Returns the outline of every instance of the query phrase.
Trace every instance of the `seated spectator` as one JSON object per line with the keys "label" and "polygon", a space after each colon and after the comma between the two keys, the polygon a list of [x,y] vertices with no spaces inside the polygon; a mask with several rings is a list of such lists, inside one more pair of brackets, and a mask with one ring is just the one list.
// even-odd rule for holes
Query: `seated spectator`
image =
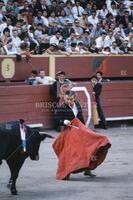
{"label": "seated spectator", "polygon": [[17,49],[19,48],[22,41],[21,40],[19,36],[18,30],[17,29],[13,29],[12,32],[12,39],[13,43]]}
{"label": "seated spectator", "polygon": [[99,12],[96,14],[98,14],[98,18],[101,20],[104,20],[106,18],[106,14],[107,15],[109,11],[108,12],[107,5],[105,4],[103,4],[102,9],[97,11]]}
{"label": "seated spectator", "polygon": [[110,49],[110,47],[105,47],[102,51],[101,53],[106,54],[104,55],[108,55],[111,54]]}
{"label": "seated spectator", "polygon": [[124,32],[127,37],[131,31],[132,33],[133,29],[133,25],[130,21],[127,26],[128,27],[124,29]]}
{"label": "seated spectator", "polygon": [[49,48],[46,49],[44,53],[45,54],[57,54],[57,45],[55,43],[51,43],[53,44],[50,44]]}
{"label": "seated spectator", "polygon": [[84,46],[86,49],[87,51],[90,46],[91,42],[92,39],[90,34],[89,31],[85,30],[83,36],[83,40],[82,38]]}
{"label": "seated spectator", "polygon": [[6,45],[10,39],[10,31],[7,27],[3,30],[3,34],[1,38],[0,36],[0,39],[3,45]]}
{"label": "seated spectator", "polygon": [[84,10],[82,6],[80,6],[80,2],[81,1],[77,0],[75,4],[72,9],[72,12],[75,19],[78,17],[81,17],[83,12],[84,12]]}
{"label": "seated spectator", "polygon": [[70,37],[67,38],[65,42],[65,46],[66,48],[71,47],[69,46],[73,43],[77,43],[76,34],[75,33],[71,33]]}
{"label": "seated spectator", "polygon": [[66,39],[70,37],[72,33],[75,33],[75,31],[73,27],[73,22],[69,19],[66,20],[66,25],[64,29],[63,27],[62,34],[63,38]]}
{"label": "seated spectator", "polygon": [[66,21],[67,17],[65,11],[63,10],[62,9],[58,18],[59,22],[59,23],[61,26],[65,26],[66,25]]}
{"label": "seated spectator", "polygon": [[37,83],[36,79],[38,75],[38,71],[36,70],[32,70],[31,73],[30,77],[25,81],[27,84],[32,85],[37,85]]}
{"label": "seated spectator", "polygon": [[129,11],[127,9],[126,11],[125,9],[124,14],[121,18],[121,22],[123,25],[124,29],[127,28],[128,24],[128,23],[132,22],[132,16],[129,15]]}
{"label": "seated spectator", "polygon": [[98,54],[99,53],[99,49],[96,47],[96,43],[94,43],[90,46],[89,50],[91,53],[95,53]]}
{"label": "seated spectator", "polygon": [[43,10],[43,13],[41,19],[42,17],[43,24],[44,26],[49,27],[48,14],[47,10]]}
{"label": "seated spectator", "polygon": [[72,2],[69,0],[67,0],[66,3],[66,7],[64,9],[66,13],[66,16],[73,22],[74,21],[73,10],[72,11],[73,7]]}
{"label": "seated spectator", "polygon": [[93,3],[89,1],[88,1],[85,9],[85,13],[86,11],[89,17],[92,13],[92,9]]}
{"label": "seated spectator", "polygon": [[14,29],[16,29],[20,35],[22,28],[23,24],[23,20],[16,20],[16,25],[15,23]]}
{"label": "seated spectator", "polygon": [[36,27],[38,24],[43,24],[42,13],[41,11],[38,11],[36,16],[34,17],[33,22]]}
{"label": "seated spectator", "polygon": [[60,31],[56,31],[56,34],[50,38],[50,44],[54,44],[58,45],[60,40],[62,39],[62,37]]}
{"label": "seated spectator", "polygon": [[92,15],[91,14],[88,18],[88,23],[93,24],[94,27],[94,29],[99,21],[98,17],[96,15],[96,11],[95,13],[93,10]]}
{"label": "seated spectator", "polygon": [[80,52],[76,49],[77,45],[76,43],[71,43],[70,47],[69,47],[65,50],[70,54],[78,54]]}
{"label": "seated spectator", "polygon": [[64,40],[60,40],[59,43],[58,47],[57,45],[57,49],[58,53],[57,51],[58,54],[69,55],[68,51],[67,53],[66,51],[65,44]]}
{"label": "seated spectator", "polygon": [[94,32],[95,38],[98,38],[102,33],[103,32],[102,25],[101,23],[97,23],[96,27],[94,28]]}
{"label": "seated spectator", "polygon": [[45,76],[45,72],[42,68],[39,72],[39,77],[36,78],[37,84],[50,85],[54,83],[55,79],[53,79],[53,78],[49,76]]}
{"label": "seated spectator", "polygon": [[120,50],[116,42],[113,42],[111,48],[110,46],[110,50],[111,54],[123,54],[123,51]]}
{"label": "seated spectator", "polygon": [[106,16],[106,20],[105,18],[106,24],[108,24],[109,26],[113,23],[115,23],[115,17],[111,14],[113,13],[108,13]]}
{"label": "seated spectator", "polygon": [[31,42],[37,44],[35,45],[39,46],[39,42],[35,39],[35,30],[33,26],[30,26],[28,31],[28,35]]}
{"label": "seated spectator", "polygon": [[115,18],[118,14],[118,11],[116,2],[115,1],[107,0],[107,8],[110,14],[111,13]]}
{"label": "seated spectator", "polygon": [[3,46],[3,48],[5,51],[6,55],[14,55],[19,54],[19,53],[13,43],[11,39],[10,39],[7,44]]}
{"label": "seated spectator", "polygon": [[117,26],[114,30],[114,34],[118,32],[122,33],[121,34],[121,36],[124,40],[126,36],[123,28],[123,24],[121,23],[119,23],[118,28]]}
{"label": "seated spectator", "polygon": [[122,38],[121,33],[119,30],[114,36],[115,37],[115,41],[117,44],[119,48],[122,44],[124,40],[124,38]]}
{"label": "seated spectator", "polygon": [[17,20],[23,19],[23,20],[26,24],[28,20],[28,10],[26,9],[21,9],[19,12],[17,19],[19,19]]}
{"label": "seated spectator", "polygon": [[84,31],[87,27],[88,21],[88,13],[85,11],[83,12],[81,17],[79,17],[79,24],[81,28],[83,28]]}
{"label": "seated spectator", "polygon": [[76,48],[76,50],[77,50],[79,54],[88,54],[89,52],[84,49],[84,45],[82,41],[78,42],[78,44]]}
{"label": "seated spectator", "polygon": [[115,40],[115,38],[114,38],[112,30],[110,30],[105,38],[104,43],[104,47],[110,47]]}
{"label": "seated spectator", "polygon": [[77,34],[81,35],[83,34],[83,28],[80,26],[79,21],[77,18],[75,21],[75,26],[74,27],[75,33],[79,33]]}
{"label": "seated spectator", "polygon": [[105,38],[107,34],[105,33],[107,32],[102,32],[100,36],[96,39],[96,47],[100,50],[98,51],[102,51],[103,47],[104,49],[105,42]]}
{"label": "seated spectator", "polygon": [[34,33],[35,39],[39,42],[40,40],[40,43],[43,39],[44,41],[47,40],[45,41],[49,40],[48,31],[48,29],[47,28],[42,25],[44,24],[38,24],[36,27],[36,29]]}
{"label": "seated spectator", "polygon": [[128,44],[128,40],[126,40],[122,43],[124,44],[120,47],[120,49],[124,54],[128,54],[132,53],[132,49],[129,47],[128,46],[129,42]]}
{"label": "seated spectator", "polygon": [[20,52],[19,50],[20,55],[24,55],[27,62],[29,62],[29,61],[31,57],[32,52],[30,50],[30,45],[29,47],[28,43],[24,42],[22,44],[21,42],[20,48]]}
{"label": "seated spectator", "polygon": [[58,19],[56,15],[55,11],[51,11],[50,14],[49,19],[48,17],[49,26],[53,27],[56,21],[57,25],[58,23]]}
{"label": "seated spectator", "polygon": [[12,24],[12,20],[9,18],[7,17],[3,19],[2,24],[0,24],[0,29],[1,35],[2,35],[5,28],[8,28],[10,31],[10,35],[11,35],[13,27]]}

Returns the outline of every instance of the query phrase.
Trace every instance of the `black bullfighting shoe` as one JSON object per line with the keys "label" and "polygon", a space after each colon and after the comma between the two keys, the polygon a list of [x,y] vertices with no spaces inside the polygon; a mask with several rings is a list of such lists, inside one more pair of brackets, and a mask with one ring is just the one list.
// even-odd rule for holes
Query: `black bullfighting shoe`
{"label": "black bullfighting shoe", "polygon": [[95,177],[97,176],[90,171],[91,170],[88,170],[84,171],[84,175],[86,176]]}

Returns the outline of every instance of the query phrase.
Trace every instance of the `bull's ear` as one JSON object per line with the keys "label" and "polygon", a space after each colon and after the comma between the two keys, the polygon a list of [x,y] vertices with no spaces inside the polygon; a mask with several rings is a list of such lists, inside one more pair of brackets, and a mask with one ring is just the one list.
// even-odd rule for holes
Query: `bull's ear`
{"label": "bull's ear", "polygon": [[43,140],[47,138],[51,138],[54,139],[54,137],[48,134],[47,134],[40,132],[39,131],[40,135],[42,141]]}

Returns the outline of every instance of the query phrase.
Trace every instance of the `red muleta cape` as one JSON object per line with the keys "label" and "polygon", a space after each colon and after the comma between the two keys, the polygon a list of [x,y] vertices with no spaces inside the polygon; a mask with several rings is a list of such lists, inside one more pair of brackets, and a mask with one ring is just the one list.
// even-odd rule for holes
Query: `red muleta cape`
{"label": "red muleta cape", "polygon": [[[87,169],[93,170],[94,169],[103,162],[107,154],[108,150],[111,146],[111,145],[107,137],[100,134],[96,133],[89,129],[85,127],[83,123],[82,123],[76,118],[74,119],[73,119],[71,124],[78,127],[79,128],[67,128],[62,132],[60,134],[53,144],[53,148],[59,160],[58,161],[58,167],[56,177],[57,179],[61,180],[71,173],[76,173],[81,172]],[[94,155],[98,159],[94,160]]]}

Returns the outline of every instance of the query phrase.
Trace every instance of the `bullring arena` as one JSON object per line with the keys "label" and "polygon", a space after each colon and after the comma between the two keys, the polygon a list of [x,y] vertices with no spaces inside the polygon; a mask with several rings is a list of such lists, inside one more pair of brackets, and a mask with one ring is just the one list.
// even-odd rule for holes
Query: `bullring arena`
{"label": "bullring arena", "polygon": [[[127,0],[94,0],[84,1],[78,0],[63,1],[53,0],[21,0],[17,1],[3,0],[0,3],[0,200],[8,200],[12,198],[30,200],[65,200],[69,199],[86,200],[93,200],[97,199],[108,200],[133,200],[133,174],[132,165],[133,161],[132,152],[133,116],[133,1]],[[63,126],[56,127],[56,115],[58,110],[58,106],[63,105],[65,93],[69,90],[75,92],[77,96],[74,96],[81,106],[84,119],[85,120],[83,129],[77,125],[69,124],[68,118],[63,118],[64,112],[60,121],[63,119]],[[97,83],[93,84],[92,81],[97,72],[100,72],[104,81],[99,82],[102,88],[100,99],[107,123],[107,127],[103,122],[98,114],[98,103],[94,88]],[[86,134],[87,130],[90,130],[89,134],[95,138],[98,132],[99,137],[104,138],[107,143],[102,146],[100,141],[88,160],[88,145],[91,151],[97,142],[91,143],[92,140],[85,140],[81,133]],[[63,178],[57,178],[59,167],[65,166],[66,173]],[[53,83],[38,82],[41,79],[40,70],[45,74],[43,78],[48,80],[53,80]],[[81,147],[77,148],[79,142],[77,134],[78,130],[81,135],[80,142],[86,151],[82,152]],[[67,84],[60,82],[59,77],[60,72],[64,73]],[[75,112],[79,112],[74,103],[71,108],[74,117],[79,118]],[[61,137],[63,138],[62,142],[57,142],[59,145],[56,152],[53,145]],[[54,82],[58,82],[63,85],[58,87],[53,91]],[[83,162],[82,158],[86,159],[88,163],[82,167],[80,166]],[[100,154],[103,154],[103,161],[98,165]],[[54,92],[59,96],[58,102],[54,98]],[[71,170],[69,168],[69,164],[78,167]],[[23,163],[24,164],[17,180],[17,176]],[[73,143],[67,143],[73,137]],[[86,170],[89,170],[89,175],[85,175]],[[94,172],[95,176],[90,175],[90,171]],[[95,163],[96,167],[88,168]],[[77,150],[73,154],[73,150],[76,146]],[[68,151],[63,150],[64,145]],[[41,142],[46,137],[45,141]],[[17,182],[15,187],[16,178]]]}
{"label": "bullring arena", "polygon": [[[55,179],[57,160],[51,145],[54,142],[48,139],[41,145],[40,154],[40,160],[36,163],[32,162],[28,159],[22,170],[18,181],[19,195],[16,199],[36,199],[40,200],[45,199],[71,199],[75,198],[80,199],[88,199],[88,195],[92,199],[99,198],[111,200],[127,200],[132,199],[132,147],[132,122],[133,112],[132,105],[133,83],[131,79],[133,75],[133,71],[131,67],[132,61],[132,56],[107,56],[107,68],[104,77],[109,78],[110,82],[104,83],[102,96],[101,99],[109,125],[109,129],[107,130],[97,129],[98,132],[108,136],[112,144],[112,147],[104,163],[100,167],[95,170],[97,177],[93,179],[85,177],[81,174],[73,175],[69,182],[60,182]],[[1,122],[13,121],[22,118],[26,120],[26,123],[39,128],[43,125],[46,131],[51,134],[56,138],[58,133],[53,130],[53,119],[54,121],[53,108],[51,105],[52,100],[50,94],[50,86],[41,85],[37,86],[26,85],[24,82],[25,77],[27,78],[33,66],[24,61],[17,63],[14,57],[1,57],[1,63],[5,61],[9,63],[9,70],[6,76],[10,76],[10,70],[13,70],[10,66],[10,61],[12,61],[15,69],[13,76],[5,79],[1,73],[1,80],[2,80],[0,88],[1,102],[0,110],[1,116]],[[73,87],[80,88],[85,88],[92,99],[92,89],[88,77],[94,74],[94,69],[93,64],[95,59],[98,60],[100,56],[74,56],[70,57],[58,56],[43,57],[34,56],[31,60],[34,65],[44,67],[47,74],[55,77],[55,73],[60,70],[65,70],[68,78],[74,81]],[[10,198],[6,185],[9,175],[7,166],[4,161],[0,171],[0,197],[2,200],[6,200]],[[88,118],[88,114],[92,115],[92,112],[87,112],[87,99],[84,90],[79,90],[77,98],[81,101],[81,103],[86,121]],[[92,122],[88,126],[93,127]]]}

